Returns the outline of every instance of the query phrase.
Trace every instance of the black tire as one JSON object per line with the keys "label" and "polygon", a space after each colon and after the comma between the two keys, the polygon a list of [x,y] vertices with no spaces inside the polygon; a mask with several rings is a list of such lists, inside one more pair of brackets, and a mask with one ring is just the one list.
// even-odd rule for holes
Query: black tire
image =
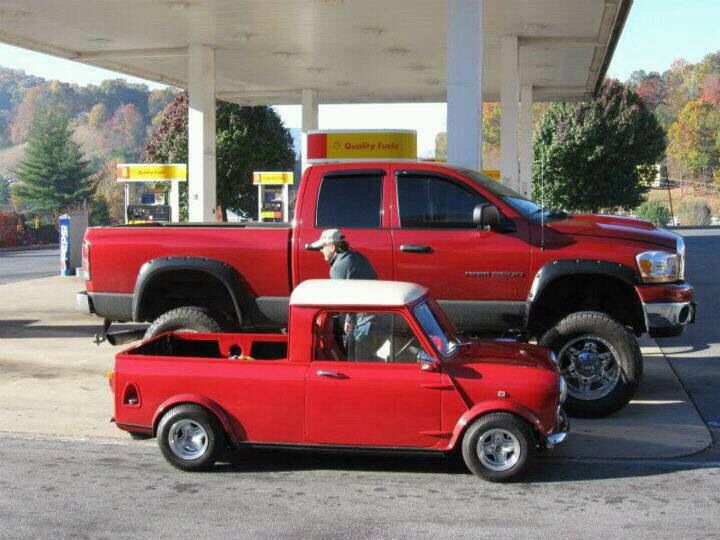
{"label": "black tire", "polygon": [[[499,482],[515,480],[525,473],[533,464],[536,451],[536,442],[531,426],[523,419],[513,414],[497,412],[485,415],[475,420],[465,432],[462,442],[462,455],[467,468],[476,475],[492,482]],[[510,452],[499,450],[504,455],[499,456],[491,452],[483,452],[482,448],[496,444],[512,446],[516,449]],[[496,441],[497,436],[503,437]]]}
{"label": "black tire", "polygon": [[[180,470],[189,471],[207,471],[213,466],[223,451],[225,438],[223,429],[216,417],[206,409],[198,405],[192,404],[182,404],[171,409],[163,415],[158,427],[157,434],[158,444],[162,454],[169,463]],[[194,430],[196,434],[192,441],[186,440]]]}
{"label": "black tire", "polygon": [[558,355],[561,371],[568,385],[569,392],[564,408],[571,417],[600,418],[615,413],[627,404],[634,394],[640,381],[643,369],[642,355],[635,336],[621,324],[605,313],[590,311],[572,313],[563,319],[541,337],[539,344],[550,348]]}
{"label": "black tire", "polygon": [[130,437],[134,440],[147,440],[152,438],[151,434],[142,433],[138,432],[129,432]]}
{"label": "black tire", "polygon": [[163,333],[184,330],[196,332],[218,333],[223,332],[223,326],[221,323],[221,317],[210,312],[205,308],[194,306],[187,306],[173,309],[164,313],[154,320],[151,325],[147,328],[144,338],[146,340]]}

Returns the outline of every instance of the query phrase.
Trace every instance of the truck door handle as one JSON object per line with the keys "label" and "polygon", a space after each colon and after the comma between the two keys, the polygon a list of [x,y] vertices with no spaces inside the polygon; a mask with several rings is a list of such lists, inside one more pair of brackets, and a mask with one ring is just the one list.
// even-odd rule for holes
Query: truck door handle
{"label": "truck door handle", "polygon": [[319,376],[325,377],[342,378],[342,376],[339,372],[323,370],[319,370],[315,373]]}
{"label": "truck door handle", "polygon": [[432,246],[407,244],[400,245],[400,252],[415,253],[432,253]]}

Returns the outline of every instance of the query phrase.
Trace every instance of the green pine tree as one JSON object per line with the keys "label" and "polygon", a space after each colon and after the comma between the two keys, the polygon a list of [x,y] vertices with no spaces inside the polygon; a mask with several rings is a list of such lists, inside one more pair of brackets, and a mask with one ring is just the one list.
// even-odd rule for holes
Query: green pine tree
{"label": "green pine tree", "polygon": [[78,144],[73,141],[69,117],[65,112],[47,110],[38,114],[31,125],[26,152],[24,158],[15,171],[19,181],[12,187],[16,197],[37,212],[56,216],[68,209],[82,205],[89,201],[94,192],[94,186],[90,178],[92,172],[83,156]]}
{"label": "green pine tree", "polygon": [[0,175],[0,205],[9,204],[10,190],[9,184],[7,180]]}

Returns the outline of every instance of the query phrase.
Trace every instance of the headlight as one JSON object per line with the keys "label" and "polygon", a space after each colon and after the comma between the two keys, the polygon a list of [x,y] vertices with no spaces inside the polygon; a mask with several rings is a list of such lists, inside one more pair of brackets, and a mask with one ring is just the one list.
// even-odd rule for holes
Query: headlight
{"label": "headlight", "polygon": [[559,380],[558,384],[559,390],[559,400],[562,405],[565,401],[568,393],[568,389],[567,384],[562,375],[559,375]]}
{"label": "headlight", "polygon": [[636,255],[636,261],[643,281],[648,282],[669,282],[679,280],[679,272],[678,255],[661,251],[647,251]]}

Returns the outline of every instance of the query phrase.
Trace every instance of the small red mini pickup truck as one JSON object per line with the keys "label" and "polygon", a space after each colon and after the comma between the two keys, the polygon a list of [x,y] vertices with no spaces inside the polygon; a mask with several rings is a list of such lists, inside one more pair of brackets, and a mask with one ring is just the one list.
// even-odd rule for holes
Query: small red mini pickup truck
{"label": "small red mini pickup truck", "polygon": [[[158,336],[118,354],[110,378],[117,426],[138,438],[157,437],[162,454],[173,466],[190,471],[209,469],[227,447],[280,446],[432,452],[439,455],[460,449],[469,470],[484,478],[497,482],[517,477],[530,465],[537,450],[552,447],[566,439],[568,422],[561,408],[567,388],[557,368],[555,355],[547,348],[512,342],[464,340],[423,286],[400,282],[349,280],[308,280],[294,289],[290,302],[289,334],[237,334],[171,333]],[[363,345],[350,352],[343,342],[342,326],[349,315],[358,327],[367,325]]]}
{"label": "small red mini pickup truck", "polygon": [[634,334],[677,335],[694,319],[694,289],[684,281],[685,247],[681,237],[641,220],[609,216],[572,214],[546,209],[475,171],[447,165],[404,162],[332,163],[308,167],[299,187],[293,224],[165,224],[90,228],[85,236],[83,264],[87,279],[87,291],[77,295],[78,308],[111,321],[151,322],[145,338],[182,328],[208,332],[262,331],[285,328],[288,322],[288,301],[292,289],[305,280],[328,277],[328,266],[317,252],[308,249],[324,229],[341,228],[352,248],[367,256],[380,279],[414,282],[427,287],[458,330],[499,336],[512,328],[554,350],[569,388],[567,413],[577,416],[602,417],[621,409],[632,397],[642,374],[642,358]]}

